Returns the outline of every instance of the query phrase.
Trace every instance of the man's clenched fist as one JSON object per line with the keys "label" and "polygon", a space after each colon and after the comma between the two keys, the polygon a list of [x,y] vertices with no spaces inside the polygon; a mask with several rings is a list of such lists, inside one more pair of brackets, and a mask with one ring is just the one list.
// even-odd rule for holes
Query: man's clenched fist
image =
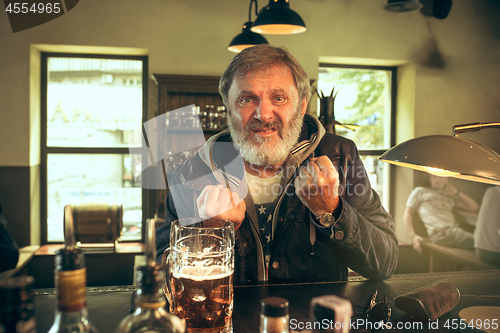
{"label": "man's clenched fist", "polygon": [[316,217],[325,213],[331,213],[336,209],[339,203],[338,189],[339,187],[339,174],[328,157],[324,155],[319,157],[311,159],[306,167],[301,168],[298,176],[295,180],[295,192],[300,199]]}
{"label": "man's clenched fist", "polygon": [[208,185],[202,191],[197,200],[197,204],[200,216],[200,217],[205,219],[212,218],[224,219],[233,222],[236,231],[245,218],[246,205],[244,200],[239,197],[238,193],[232,192],[227,188],[222,185]]}

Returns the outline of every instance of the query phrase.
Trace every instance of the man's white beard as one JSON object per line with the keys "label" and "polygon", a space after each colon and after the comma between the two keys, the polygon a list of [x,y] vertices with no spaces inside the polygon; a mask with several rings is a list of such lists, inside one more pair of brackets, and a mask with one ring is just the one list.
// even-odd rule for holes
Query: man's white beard
{"label": "man's white beard", "polygon": [[[289,128],[284,130],[282,122],[276,118],[264,124],[258,120],[253,119],[243,128],[240,123],[234,121],[231,113],[228,118],[228,127],[235,146],[245,161],[254,165],[261,166],[269,166],[283,163],[286,159],[294,145],[297,143],[302,128],[303,118],[299,109],[289,123]],[[277,141],[273,138],[254,137],[254,140],[251,139],[252,130],[269,128],[276,127],[278,131],[279,137]]]}

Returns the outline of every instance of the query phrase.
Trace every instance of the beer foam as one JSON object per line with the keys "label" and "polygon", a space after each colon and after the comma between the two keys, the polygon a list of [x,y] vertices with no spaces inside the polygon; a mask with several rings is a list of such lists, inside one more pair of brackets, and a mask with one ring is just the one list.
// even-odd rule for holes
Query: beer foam
{"label": "beer foam", "polygon": [[209,280],[213,280],[223,278],[230,276],[233,272],[228,270],[224,266],[216,265],[206,266],[186,266],[182,267],[182,268],[178,274],[173,274],[177,278],[184,278],[191,279],[196,281]]}

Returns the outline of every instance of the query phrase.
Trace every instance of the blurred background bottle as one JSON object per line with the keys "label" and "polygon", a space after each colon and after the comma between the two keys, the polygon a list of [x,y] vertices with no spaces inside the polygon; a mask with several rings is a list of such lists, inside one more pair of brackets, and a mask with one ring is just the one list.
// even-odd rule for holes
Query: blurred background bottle
{"label": "blurred background bottle", "polygon": [[212,114],[210,126],[211,129],[216,130],[220,130],[220,119],[221,119],[219,111],[217,110],[218,111],[214,111]]}
{"label": "blurred background bottle", "polygon": [[19,276],[0,281],[0,332],[5,333],[36,333],[37,331],[36,321],[34,313],[33,295],[32,288],[34,281],[33,277],[29,276]]}
{"label": "blurred background bottle", "polygon": [[220,119],[219,123],[219,127],[221,130],[227,128],[227,113],[225,109],[225,106],[218,106],[217,109],[217,111],[220,115],[219,119]]}
{"label": "blurred background bottle", "polygon": [[146,263],[136,268],[136,282],[137,289],[132,296],[132,302],[136,304],[130,306],[135,309],[134,312],[125,317],[120,323],[115,332],[120,333],[185,333],[185,320],[179,318],[171,314],[165,310],[166,300],[163,290],[163,286],[165,281],[165,270],[156,263],[155,224],[154,219],[148,219],[147,224],[146,251],[145,251]]}
{"label": "blurred background bottle", "polygon": [[205,129],[210,129],[214,111],[214,105],[205,105],[205,110],[203,111],[203,115],[201,120],[202,122],[202,128]]}
{"label": "blurred background bottle", "polygon": [[88,316],[88,311],[86,305],[86,271],[84,254],[81,248],[75,247],[65,247],[56,252],[55,261],[55,284],[57,295],[57,300],[54,323],[48,333],[97,333],[97,331],[90,322]]}
{"label": "blurred background bottle", "polygon": [[182,320],[165,310],[166,300],[163,291],[163,284],[165,276],[165,272],[158,266],[146,265],[137,268],[137,283],[138,289],[134,294],[132,299],[135,304],[135,311],[122,320],[115,332],[118,333],[134,333],[138,332],[159,333],[184,333],[185,324]]}
{"label": "blurred background bottle", "polygon": [[181,128],[184,129],[196,128],[199,127],[199,119],[198,115],[199,111],[199,106],[193,106],[191,110],[190,111],[186,111],[181,117]]}

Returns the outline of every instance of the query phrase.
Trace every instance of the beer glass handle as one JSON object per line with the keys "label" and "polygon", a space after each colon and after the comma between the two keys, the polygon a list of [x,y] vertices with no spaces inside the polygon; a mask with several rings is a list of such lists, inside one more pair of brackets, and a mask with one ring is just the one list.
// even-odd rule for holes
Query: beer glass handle
{"label": "beer glass handle", "polygon": [[164,267],[165,271],[165,288],[164,293],[169,303],[172,304],[173,300],[172,295],[172,290],[170,284],[171,279],[170,260],[170,247],[163,252],[161,262]]}

